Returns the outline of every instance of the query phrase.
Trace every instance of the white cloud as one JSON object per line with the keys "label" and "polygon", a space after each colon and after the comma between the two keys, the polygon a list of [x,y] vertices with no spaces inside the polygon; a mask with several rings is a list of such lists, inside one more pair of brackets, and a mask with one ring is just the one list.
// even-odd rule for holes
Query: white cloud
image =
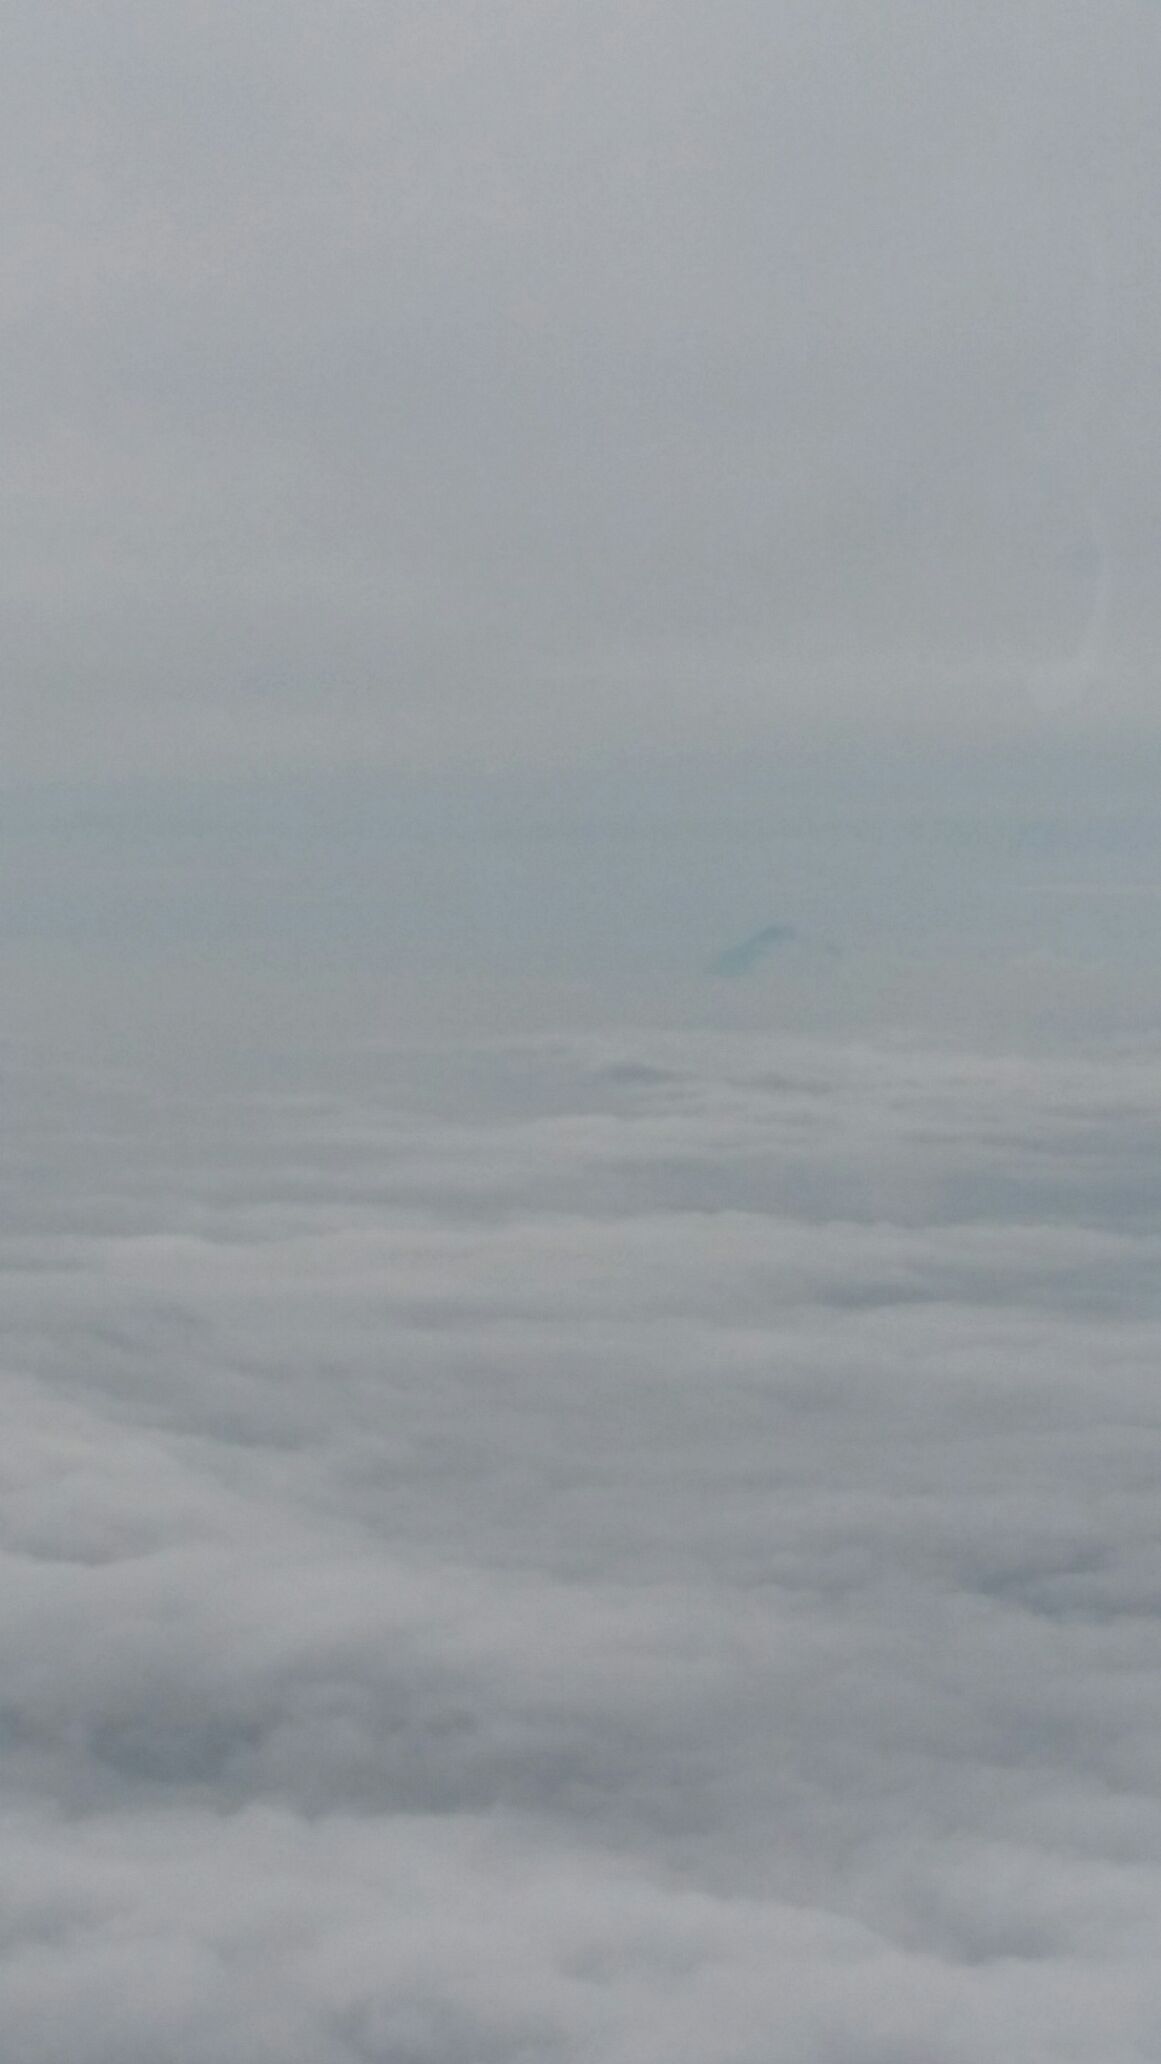
{"label": "white cloud", "polygon": [[3,1514],[0,2039],[13,2064],[365,2060],[751,2060],[980,2064],[996,2055],[1138,2064],[1154,2052],[1161,1839],[1153,1724],[1159,1686],[1156,1351],[1156,1061],[1147,1055],[1038,1064],[720,1038],[639,1036],[467,1053],[430,1081],[387,1057],[343,1088],[243,1102],[23,1078],[20,1184],[5,1199]]}

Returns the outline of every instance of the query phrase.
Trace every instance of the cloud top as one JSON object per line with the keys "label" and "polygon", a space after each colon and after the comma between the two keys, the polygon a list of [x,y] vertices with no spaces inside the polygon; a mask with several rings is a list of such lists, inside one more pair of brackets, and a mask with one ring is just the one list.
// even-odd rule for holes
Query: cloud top
{"label": "cloud top", "polygon": [[4,1223],[3,1841],[0,2036],[11,2059],[473,2063],[551,2054],[575,2062],[918,2058],[984,2064],[1002,2042],[1025,2058],[1135,2063],[1153,2041],[1161,1843],[1150,1720],[1157,1688],[1156,1065],[1151,1057],[1031,1063],[710,1036],[627,1035],[406,1061],[247,1101],[207,1094],[164,1106],[130,1084],[21,1075]]}

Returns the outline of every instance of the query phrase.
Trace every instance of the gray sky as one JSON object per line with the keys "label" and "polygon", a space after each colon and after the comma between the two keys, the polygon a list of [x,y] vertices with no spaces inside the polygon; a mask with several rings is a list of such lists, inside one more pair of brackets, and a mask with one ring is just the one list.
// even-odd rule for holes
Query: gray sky
{"label": "gray sky", "polygon": [[1161,12],[1126,0],[841,1],[501,0],[313,0],[44,6],[8,0],[3,81],[5,530],[1,587],[7,780],[359,766],[568,764],[599,752],[770,751],[801,730],[920,728],[938,740],[1087,718],[1102,726],[1153,729],[1160,437],[1153,389],[1161,332]]}

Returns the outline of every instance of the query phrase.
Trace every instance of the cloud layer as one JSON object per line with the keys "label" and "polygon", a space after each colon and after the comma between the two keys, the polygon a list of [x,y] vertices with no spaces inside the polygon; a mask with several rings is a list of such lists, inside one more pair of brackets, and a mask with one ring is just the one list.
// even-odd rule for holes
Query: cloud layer
{"label": "cloud layer", "polygon": [[4,1343],[0,2045],[11,2064],[472,2064],[553,2058],[564,2064],[791,2064],[989,2064],[999,2051],[1039,2064],[1138,2064],[1159,2054],[1158,1540],[1157,1063],[1149,1057],[1026,1063],[713,1037],[624,1035],[414,1059],[368,1056],[359,1076],[257,1098],[152,1099],[142,1087],[12,1069],[13,1145],[3,1205]]}

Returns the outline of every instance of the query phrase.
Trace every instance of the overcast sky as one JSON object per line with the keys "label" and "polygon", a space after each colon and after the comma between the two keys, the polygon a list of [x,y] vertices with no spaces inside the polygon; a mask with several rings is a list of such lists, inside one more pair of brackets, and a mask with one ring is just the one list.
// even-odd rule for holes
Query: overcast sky
{"label": "overcast sky", "polygon": [[[1153,388],[1161,344],[1161,9],[1114,0],[801,0],[494,0],[262,0],[51,6],[8,0],[0,113],[4,185],[3,768],[0,1032],[81,1043],[161,1007],[179,1044],[215,1014],[226,1040],[544,1024],[776,1020],[790,1027],[1000,1028],[1005,1037],[1149,1026],[1160,1011],[1157,648],[1161,433]],[[757,934],[782,941],[731,984],[709,978]]]}
{"label": "overcast sky", "polygon": [[171,0],[7,2],[3,85],[5,530],[1,586],[7,779],[316,767],[566,763],[596,752],[772,751],[805,727],[990,735],[1083,711],[1100,726],[1153,728],[1161,447],[1153,383],[1161,338],[1161,11],[1125,0],[723,0]]}

